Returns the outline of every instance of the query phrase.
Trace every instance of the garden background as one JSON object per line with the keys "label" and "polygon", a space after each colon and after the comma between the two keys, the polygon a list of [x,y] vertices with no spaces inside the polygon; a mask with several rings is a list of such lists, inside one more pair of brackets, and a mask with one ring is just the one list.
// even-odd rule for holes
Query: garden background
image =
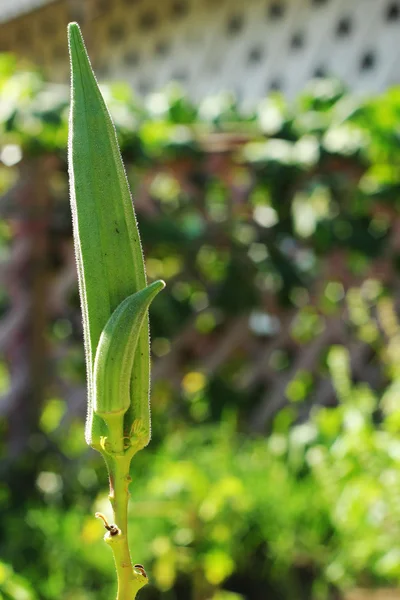
{"label": "garden background", "polygon": [[[149,280],[164,278],[168,287],[153,303],[150,314],[153,363],[151,445],[133,460],[130,514],[133,557],[150,573],[151,583],[139,595],[144,600],[230,600],[370,598],[366,589],[396,588],[400,580],[400,372],[399,271],[400,265],[400,88],[361,98],[336,80],[320,78],[310,81],[290,103],[275,90],[249,108],[228,92],[194,102],[175,82],[141,100],[122,82],[101,85],[114,118],[139,221]],[[9,600],[106,600],[114,594],[112,555],[102,543],[104,528],[93,516],[98,509],[108,514],[106,472],[100,456],[86,447],[83,435],[86,399],[82,330],[73,250],[66,164],[68,117],[68,86],[49,82],[41,70],[9,54],[0,55],[0,388],[1,464],[0,597]]]}

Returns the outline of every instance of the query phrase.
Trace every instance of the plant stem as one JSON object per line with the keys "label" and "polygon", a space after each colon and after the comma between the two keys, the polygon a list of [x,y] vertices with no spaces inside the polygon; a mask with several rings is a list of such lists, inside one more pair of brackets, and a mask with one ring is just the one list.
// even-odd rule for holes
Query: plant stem
{"label": "plant stem", "polygon": [[111,460],[110,477],[110,500],[113,510],[115,523],[121,531],[121,534],[126,535],[127,533],[127,521],[129,494],[128,486],[131,481],[131,478],[129,473],[131,458],[131,456],[127,454],[123,454],[119,456],[113,456]]}
{"label": "plant stem", "polygon": [[107,462],[109,470],[110,486],[110,501],[113,509],[114,517],[114,522],[120,532],[116,535],[106,534],[105,540],[112,548],[117,573],[118,585],[117,600],[134,600],[139,589],[147,583],[147,576],[145,579],[142,574],[136,570],[132,564],[128,543],[128,510],[129,492],[128,487],[131,480],[129,471],[132,454],[128,452],[117,455],[112,455],[107,457]]}

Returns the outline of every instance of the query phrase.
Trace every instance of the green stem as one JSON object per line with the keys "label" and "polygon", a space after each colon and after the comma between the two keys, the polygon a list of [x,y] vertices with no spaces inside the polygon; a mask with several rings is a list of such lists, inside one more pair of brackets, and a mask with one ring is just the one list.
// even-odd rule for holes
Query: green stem
{"label": "green stem", "polygon": [[122,454],[118,456],[114,455],[111,459],[110,472],[110,500],[113,510],[115,523],[121,531],[121,534],[126,535],[127,533],[127,519],[128,511],[129,491],[128,487],[131,480],[129,471],[130,469],[131,456],[127,454]]}
{"label": "green stem", "polygon": [[144,576],[141,570],[137,570],[132,564],[128,543],[128,510],[129,492],[128,487],[131,480],[129,472],[132,453],[128,452],[106,456],[109,471],[110,485],[110,501],[113,509],[114,517],[114,522],[120,532],[116,535],[106,534],[105,540],[110,546],[113,552],[118,582],[117,600],[134,600],[139,589],[147,583],[147,577]]}

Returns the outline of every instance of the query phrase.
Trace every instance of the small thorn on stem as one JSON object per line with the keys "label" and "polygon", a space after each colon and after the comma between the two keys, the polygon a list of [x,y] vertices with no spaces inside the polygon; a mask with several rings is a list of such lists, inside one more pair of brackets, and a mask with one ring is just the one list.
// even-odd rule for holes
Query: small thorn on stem
{"label": "small thorn on stem", "polygon": [[112,524],[110,526],[104,514],[96,511],[95,516],[96,518],[100,518],[103,522],[106,529],[110,534],[112,536],[118,535],[120,532],[119,528],[116,525]]}

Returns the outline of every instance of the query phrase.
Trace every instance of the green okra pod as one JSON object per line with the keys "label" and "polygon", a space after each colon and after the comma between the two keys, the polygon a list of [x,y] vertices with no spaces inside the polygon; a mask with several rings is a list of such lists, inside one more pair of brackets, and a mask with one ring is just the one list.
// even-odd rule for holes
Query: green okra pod
{"label": "green okra pod", "polygon": [[[141,244],[130,192],[117,141],[115,129],[90,64],[79,26],[73,22],[68,27],[71,64],[71,103],[69,137],[69,168],[71,203],[75,246],[83,319],[88,388],[88,410],[86,428],[86,439],[89,444],[100,450],[102,441],[109,433],[102,413],[95,410],[95,404],[101,396],[103,403],[105,396],[96,387],[97,401],[95,397],[94,367],[97,349],[103,330],[114,312],[127,297],[147,287]],[[124,435],[129,437],[134,429],[135,422],[140,424],[142,447],[150,440],[149,386],[149,342],[148,319],[146,311],[137,341],[134,357],[130,364],[131,372],[122,369],[120,375],[129,379],[129,384],[125,381],[125,388],[129,390],[130,400],[122,399],[126,414],[124,426]]]}
{"label": "green okra pod", "polygon": [[161,281],[157,281],[147,287],[125,299],[112,314],[102,331],[97,348],[94,365],[93,411],[109,425],[122,418],[129,408],[131,403],[130,376],[132,370],[136,348],[146,316],[149,305],[158,292],[162,290],[165,284]]}

